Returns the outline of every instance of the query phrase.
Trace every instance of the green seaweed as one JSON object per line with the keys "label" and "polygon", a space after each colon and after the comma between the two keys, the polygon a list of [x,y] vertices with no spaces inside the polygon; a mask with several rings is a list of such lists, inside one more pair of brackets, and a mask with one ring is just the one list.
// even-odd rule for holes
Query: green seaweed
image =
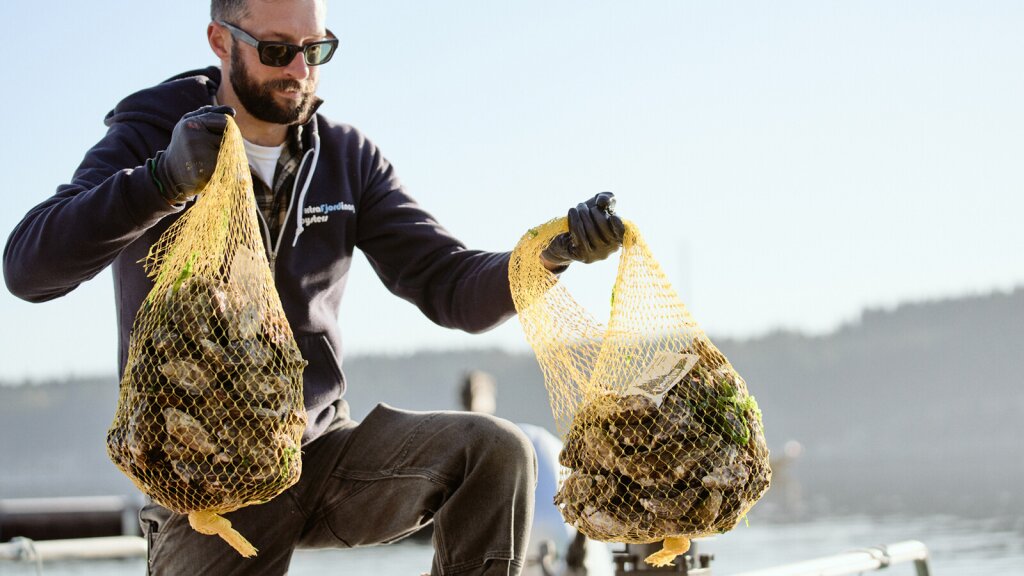
{"label": "green seaweed", "polygon": [[751,436],[751,428],[748,414],[753,413],[761,423],[761,412],[754,397],[746,394],[741,394],[737,387],[729,381],[716,379],[705,371],[699,370],[707,392],[687,402],[697,414],[707,414],[708,424],[712,431],[740,446],[748,446]]}
{"label": "green seaweed", "polygon": [[293,460],[298,457],[299,449],[294,446],[288,446],[283,451],[280,477],[282,481],[287,481],[290,475],[291,465]]}
{"label": "green seaweed", "polygon": [[194,252],[189,257],[179,276],[175,281],[172,288],[172,293],[176,294],[184,282],[192,275],[193,269],[197,256]]}

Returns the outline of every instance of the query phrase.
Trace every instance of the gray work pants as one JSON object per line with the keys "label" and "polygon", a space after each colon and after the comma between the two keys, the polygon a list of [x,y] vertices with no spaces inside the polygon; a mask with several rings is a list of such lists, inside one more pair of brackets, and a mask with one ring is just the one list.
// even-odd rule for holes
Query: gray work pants
{"label": "gray work pants", "polygon": [[[303,448],[303,473],[298,483],[266,504],[251,506],[224,515],[258,550],[257,557],[244,559],[218,537],[199,534],[190,527],[188,519],[151,503],[143,508],[139,518],[149,543],[148,573],[158,576],[286,575],[294,548],[350,548],[395,542],[433,521],[434,557],[432,575],[519,575],[522,566],[533,514],[536,464],[530,441],[513,423],[489,416],[465,412],[412,412],[379,405],[360,424],[327,433]],[[340,565],[337,574],[347,573]]]}

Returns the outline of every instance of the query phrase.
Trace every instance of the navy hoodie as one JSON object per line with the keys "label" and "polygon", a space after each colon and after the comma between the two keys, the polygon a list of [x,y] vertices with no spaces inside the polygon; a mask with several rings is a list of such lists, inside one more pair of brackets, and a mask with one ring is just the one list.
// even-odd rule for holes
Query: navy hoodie
{"label": "navy hoodie", "polygon": [[[303,128],[305,154],[297,179],[288,220],[277,239],[264,237],[282,304],[304,358],[309,362],[303,375],[304,397],[309,423],[302,441],[306,443],[349,417],[343,396],[346,384],[341,367],[342,351],[338,312],[355,248],[361,249],[388,290],[412,303],[436,324],[475,333],[490,329],[514,314],[507,276],[509,254],[469,250],[411,198],[380,151],[352,126],[334,123],[316,113]],[[10,292],[28,301],[42,302],[65,295],[112,263],[119,330],[119,367],[123,376],[132,326],[138,309],[152,285],[140,262],[163,231],[188,208],[168,206],[145,167],[145,161],[167,147],[173,128],[182,115],[212,103],[221,78],[218,67],[189,72],[124,98],[106,117],[107,133],[86,155],[69,184],[59,186],[55,194],[31,210],[11,233],[3,254],[4,277]],[[395,329],[382,322],[381,330]]]}

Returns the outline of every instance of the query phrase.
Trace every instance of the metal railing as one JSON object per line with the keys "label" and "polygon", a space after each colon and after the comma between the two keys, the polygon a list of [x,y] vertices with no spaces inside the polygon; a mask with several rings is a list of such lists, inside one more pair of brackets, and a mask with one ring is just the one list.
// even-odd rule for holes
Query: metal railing
{"label": "metal railing", "polygon": [[[927,547],[922,542],[910,540],[883,546],[865,548],[830,556],[760,570],[744,572],[732,576],[843,576],[883,569],[899,563],[913,562],[917,576],[930,576]],[[125,558],[145,558],[147,549],[145,539],[137,536],[116,536],[112,537],[36,541],[26,538],[16,538],[9,542],[0,543],[0,561],[30,562],[36,564],[40,574],[43,562],[73,559],[79,560]],[[709,573],[707,567],[682,567],[682,573],[699,574]]]}
{"label": "metal railing", "polygon": [[10,542],[0,543],[0,561],[45,562],[73,559],[78,560],[113,559],[145,557],[147,548],[145,539],[138,536],[113,536],[107,537],[36,541],[25,538],[14,538]]}
{"label": "metal railing", "polygon": [[898,563],[913,562],[918,576],[930,576],[927,547],[921,542],[911,540],[880,546],[861,549],[826,557],[760,570],[740,573],[733,576],[841,576],[882,569]]}
{"label": "metal railing", "polygon": [[8,540],[13,536],[25,536],[38,541],[141,534],[138,518],[138,513],[143,503],[141,497],[122,495],[94,496],[36,498],[0,499],[0,541]]}

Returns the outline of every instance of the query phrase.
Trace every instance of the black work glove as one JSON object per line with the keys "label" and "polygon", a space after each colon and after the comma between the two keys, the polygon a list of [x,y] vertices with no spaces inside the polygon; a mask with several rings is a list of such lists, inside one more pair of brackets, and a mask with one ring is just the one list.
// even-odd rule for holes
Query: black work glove
{"label": "black work glove", "polygon": [[227,115],[233,116],[236,112],[229,106],[205,106],[183,116],[173,129],[171,140],[166,149],[158,153],[150,162],[150,171],[162,194],[170,203],[177,204],[185,201],[195,195],[210,179],[215,168],[224,131],[227,125]]}
{"label": "black work glove", "polygon": [[541,255],[544,260],[556,266],[565,266],[574,261],[590,263],[602,260],[617,250],[622,243],[625,227],[622,221],[614,212],[615,201],[614,194],[610,192],[603,192],[567,211],[569,232],[554,237]]}

